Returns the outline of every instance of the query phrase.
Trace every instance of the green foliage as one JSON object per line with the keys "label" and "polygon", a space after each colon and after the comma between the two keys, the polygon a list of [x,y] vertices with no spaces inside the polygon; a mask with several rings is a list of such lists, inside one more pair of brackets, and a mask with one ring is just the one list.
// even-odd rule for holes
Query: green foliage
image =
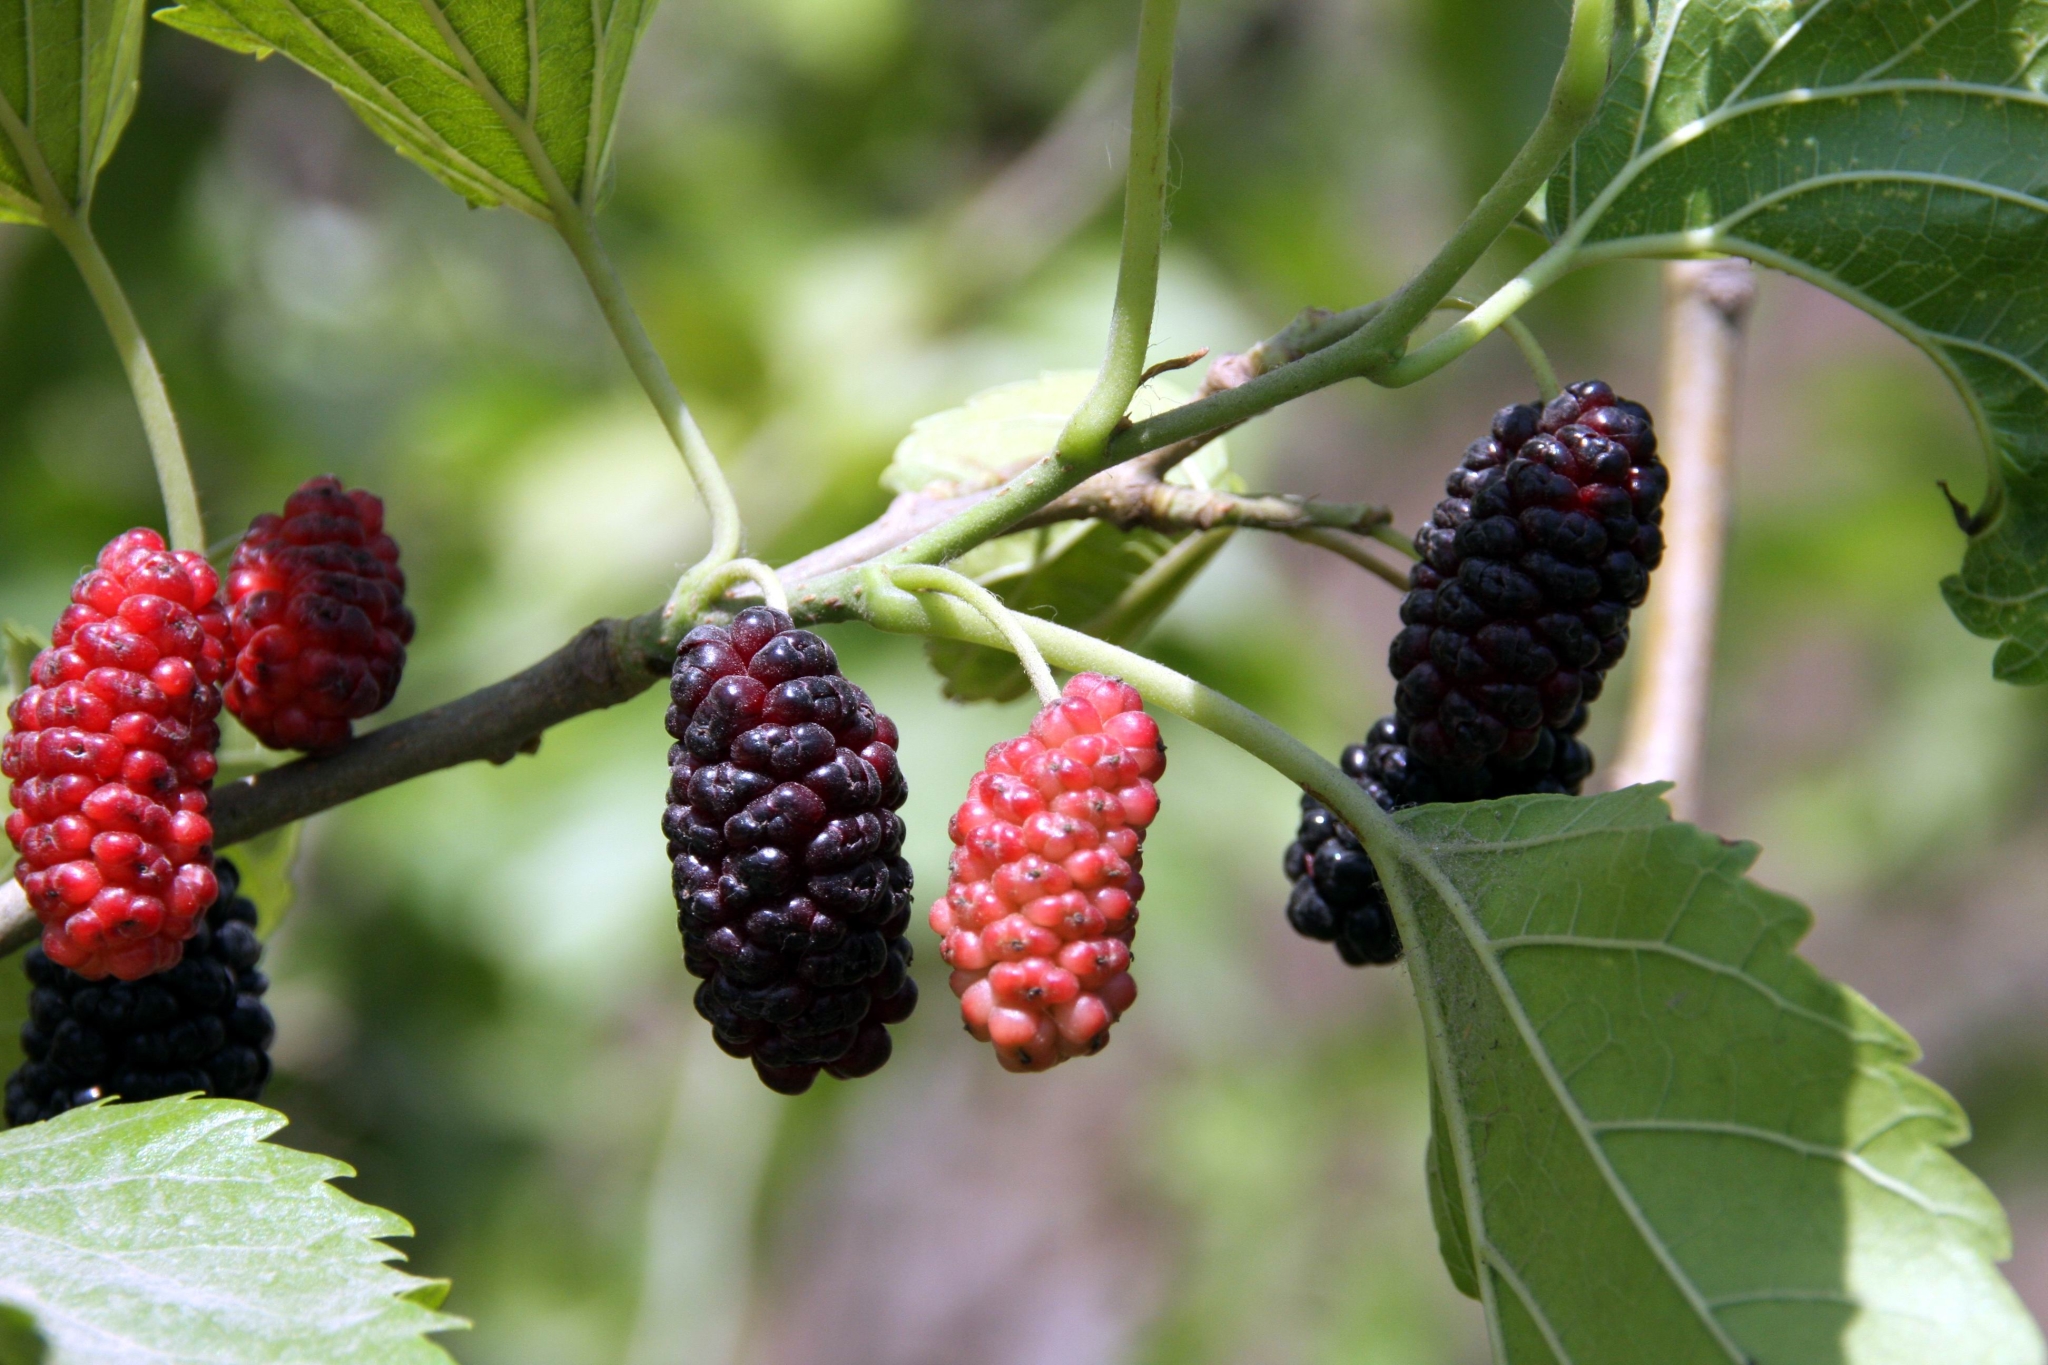
{"label": "green foliage", "polygon": [[509,0],[454,5],[440,0],[368,0],[347,6],[284,0],[191,0],[155,14],[165,23],[234,50],[255,54],[282,53],[327,80],[379,137],[478,206],[508,205],[552,222],[550,180],[585,207],[595,206],[609,185],[616,111],[633,50],[653,9],[652,0],[598,0],[590,5]]}
{"label": "green foliage", "polygon": [[0,1303],[0,1365],[42,1365],[47,1357],[47,1343],[36,1327],[32,1317],[22,1310]]}
{"label": "green foliage", "polygon": [[1446,1259],[1458,1284],[1481,1293],[1501,1361],[1617,1365],[1752,1362],[1756,1365],[1847,1365],[1942,1360],[1984,1365],[2029,1365],[2044,1358],[2040,1335],[1992,1264],[2011,1252],[2006,1221],[1988,1191],[1944,1151],[1967,1137],[1966,1119],[1945,1093],[1908,1069],[1919,1053],[1909,1037],[1853,991],[1826,981],[1792,951],[1811,920],[1802,906],[1744,879],[1757,851],[1671,821],[1655,787],[1584,799],[1539,797],[1419,810],[1402,820],[1421,850],[1378,859],[1421,934],[1408,946],[1429,1019],[1437,1090],[1430,1187]]}
{"label": "green foliage", "polygon": [[1707,0],[1659,6],[1658,23],[1548,191],[1548,220],[1566,239],[1609,252],[1737,253],[1819,284],[1883,320],[1924,349],[1957,385],[1991,453],[1991,484],[1960,573],[1942,584],[1947,601],[1970,631],[2005,642],[1993,663],[1998,676],[2011,682],[2048,682],[2048,379],[2039,362],[2048,316],[2048,99],[2040,91],[2048,12],[2035,5],[1937,0],[1871,5],[1765,0]]}
{"label": "green foliage", "polygon": [[0,1135],[0,1294],[33,1314],[62,1365],[149,1359],[230,1362],[446,1362],[448,1355],[422,1335],[463,1325],[419,1301],[432,1284],[387,1266],[399,1254],[374,1239],[411,1234],[403,1219],[348,1198],[326,1182],[354,1173],[340,1162],[261,1141],[284,1125],[284,1116],[241,1102],[177,1099],[85,1108]]}
{"label": "green foliage", "polygon": [[304,822],[296,821],[223,850],[224,854],[231,856],[240,875],[240,894],[253,902],[258,910],[258,934],[266,939],[279,925],[295,899],[296,889],[293,872],[299,851]]}
{"label": "green foliage", "polygon": [[[965,554],[951,566],[991,588],[1009,607],[1079,628],[1112,643],[1129,644],[1150,628],[1223,545],[1229,532],[1170,535],[1146,529],[1124,531],[1103,522],[1074,521],[998,537]],[[994,487],[1051,450],[1067,420],[1094,382],[1092,371],[1060,371],[986,390],[959,407],[919,420],[898,447],[882,483],[895,492],[950,497]],[[936,639],[926,642],[927,655],[952,699],[1008,701],[1029,691],[1029,682],[1011,655],[974,644]],[[1231,484],[1225,443],[1219,439],[1167,476],[1177,483],[1215,486]],[[1130,411],[1137,420],[1187,401],[1188,395],[1157,378],[1139,391]]]}
{"label": "green foliage", "polygon": [[83,212],[90,204],[97,176],[111,154],[133,109],[142,39],[144,0],[38,0],[0,10],[0,157],[0,219],[41,224],[49,213]]}

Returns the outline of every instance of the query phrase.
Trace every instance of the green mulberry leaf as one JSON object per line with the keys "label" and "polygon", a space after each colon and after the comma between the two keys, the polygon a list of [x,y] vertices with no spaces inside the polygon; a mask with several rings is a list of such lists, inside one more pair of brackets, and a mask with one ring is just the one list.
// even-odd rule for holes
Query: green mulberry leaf
{"label": "green mulberry leaf", "polygon": [[278,51],[328,81],[377,135],[477,206],[507,205],[552,222],[550,180],[581,205],[594,206],[609,184],[616,113],[632,52],[654,8],[654,0],[306,0],[186,0],[155,15],[160,21],[227,48],[261,56]]}
{"label": "green mulberry leaf", "polygon": [[0,1134],[0,1300],[32,1316],[54,1365],[127,1365],[140,1360],[215,1365],[356,1365],[447,1365],[448,1355],[422,1335],[464,1325],[420,1303],[433,1284],[388,1266],[399,1254],[376,1239],[411,1234],[403,1219],[349,1198],[326,1182],[354,1173],[341,1162],[262,1141],[285,1124],[283,1116],[251,1103],[175,1099],[84,1108]]}
{"label": "green mulberry leaf", "polygon": [[1451,1275],[1482,1299],[1499,1362],[1519,1365],[2040,1365],[2043,1340],[1994,1264],[2011,1253],[2008,1226],[1992,1195],[1946,1151],[1967,1137],[1967,1120],[1948,1095],[1913,1071],[1914,1042],[1854,991],[1825,980],[1793,951],[1811,922],[1806,909],[1745,879],[1757,850],[1672,821],[1655,787],[1581,799],[1549,796],[1417,809],[1398,817],[1410,838],[1371,849],[1409,926],[1408,958],[1426,1014],[1435,1091],[1430,1190]]}
{"label": "green mulberry leaf", "polygon": [[132,111],[137,88],[144,8],[143,0],[28,0],[0,8],[0,219],[32,223],[87,213],[97,177],[112,153]]}
{"label": "green mulberry leaf", "polygon": [[[986,585],[1011,608],[1065,624],[1116,644],[1131,644],[1151,627],[1229,538],[1229,530],[1173,536],[1143,528],[1126,532],[1102,522],[1074,521],[995,538],[969,552],[950,566]],[[1094,383],[1093,371],[1061,371],[983,391],[959,407],[920,420],[898,447],[882,483],[897,492],[954,496],[996,486],[1051,450],[1064,424]],[[1009,654],[972,643],[935,639],[926,644],[927,657],[942,678],[946,695],[956,700],[1010,701],[1030,690],[1025,674]],[[1176,482],[1235,487],[1224,442],[1219,439],[1167,477]],[[1135,421],[1188,401],[1188,394],[1157,378],[1140,390],[1130,409]]]}
{"label": "green mulberry leaf", "polygon": [[1944,595],[1967,629],[2004,642],[1993,663],[1999,677],[2016,682],[2048,682],[2048,94],[2048,6],[2016,0],[1694,0],[1659,5],[1654,30],[1625,66],[1600,114],[1548,188],[1547,220],[1562,239],[1598,256],[1734,253],[1808,280],[1863,308],[1920,346],[1957,385],[1990,454],[1990,483],[1959,573],[1943,582]]}

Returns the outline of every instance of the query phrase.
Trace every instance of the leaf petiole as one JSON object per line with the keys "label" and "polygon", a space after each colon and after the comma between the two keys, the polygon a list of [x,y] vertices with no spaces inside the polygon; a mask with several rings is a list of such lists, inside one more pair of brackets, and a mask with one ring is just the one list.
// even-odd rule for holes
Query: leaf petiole
{"label": "leaf petiole", "polygon": [[0,126],[35,187],[42,221],[72,257],[119,353],[145,431],[164,506],[171,547],[205,554],[206,538],[196,488],[175,415],[158,366],[129,301],[82,212],[75,209],[57,185],[30,130],[4,95],[0,95]]}
{"label": "leaf petiole", "polygon": [[630,368],[657,411],[706,505],[711,525],[711,545],[685,579],[729,562],[741,552],[744,536],[740,511],[719,463],[631,303],[588,211],[569,196],[558,175],[547,178],[558,231],[574,256]]}
{"label": "leaf petiole", "polygon": [[1110,439],[1143,381],[1157,292],[1170,158],[1170,133],[1175,31],[1180,0],[1144,0],[1140,21],[1123,222],[1121,257],[1106,357],[1094,387],[1074,413],[1056,442],[1061,461],[1092,466],[1101,463]]}
{"label": "leaf petiole", "polygon": [[443,0],[422,0],[422,6],[448,48],[458,57],[470,83],[514,137],[544,189],[554,225],[577,262],[618,345],[677,448],[707,510],[711,525],[711,545],[678,585],[672,602],[699,592],[697,579],[740,554],[744,537],[739,509],[715,456],[642,323],[599,236],[588,204],[571,192],[548,153],[530,117],[513,107],[486,73],[472,50],[445,13]]}

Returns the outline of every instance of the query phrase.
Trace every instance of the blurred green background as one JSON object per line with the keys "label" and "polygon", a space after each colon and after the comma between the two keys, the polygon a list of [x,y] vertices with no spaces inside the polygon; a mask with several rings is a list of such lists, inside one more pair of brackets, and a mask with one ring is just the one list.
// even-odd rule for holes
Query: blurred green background
{"label": "blurred green background", "polygon": [[[1204,736],[1169,722],[1173,758],[1151,847],[1138,1005],[1102,1058],[1020,1079],[962,1036],[928,933],[915,928],[926,1000],[879,1077],[783,1101],[710,1047],[678,958],[658,827],[666,744],[655,693],[551,732],[537,757],[446,772],[314,821],[302,847],[299,901],[271,942],[284,1139],[352,1162],[351,1192],[410,1217],[414,1268],[456,1281],[449,1306],[478,1324],[447,1345],[477,1365],[1444,1363],[1482,1361],[1480,1324],[1439,1266],[1420,1179],[1426,1115],[1417,1032],[1402,971],[1353,972],[1284,927],[1279,857],[1295,818],[1287,784]],[[590,618],[653,604],[704,537],[684,476],[553,237],[513,213],[473,213],[377,143],[325,88],[281,60],[258,64],[155,29],[136,118],[103,183],[95,221],[160,353],[219,538],[321,471],[384,494],[421,627],[396,716],[435,704],[534,661]],[[629,87],[607,234],[652,331],[729,465],[760,550],[789,559],[880,511],[879,472],[911,421],[991,384],[1096,361],[1105,325],[1135,0],[670,0],[654,21]],[[2048,855],[2043,698],[1992,684],[1988,649],[1950,621],[1934,587],[1961,549],[1933,479],[1981,486],[1971,431],[1933,368],[1871,321],[1797,283],[1766,279],[1745,367],[1738,522],[1706,795],[1709,825],[1765,844],[1761,876],[1815,906],[1812,955],[1911,1027],[1979,1123],[1966,1152],[2013,1212],[2021,1293],[2048,1308]],[[1155,355],[1244,347],[1308,304],[1356,304],[1412,270],[1504,160],[1539,105],[1564,22],[1562,0],[1192,0],[1185,13],[1171,226]],[[45,235],[0,228],[0,615],[46,627],[100,542],[158,516],[143,438],[109,345],[69,264]],[[1146,646],[1333,751],[1385,709],[1395,594],[1337,559],[1241,534]],[[1416,391],[1326,391],[1231,437],[1252,485],[1391,502],[1411,525],[1491,411],[1530,386],[1498,339]],[[834,632],[847,668],[902,725],[920,898],[944,883],[945,819],[986,744],[1020,730],[1029,708],[945,704],[914,642]],[[1657,271],[1646,264],[1575,277],[1530,311],[1567,377],[1598,374],[1656,405]],[[1611,752],[1625,680],[1595,718],[1595,749]],[[1534,252],[1510,241],[1483,268],[1494,279]]]}

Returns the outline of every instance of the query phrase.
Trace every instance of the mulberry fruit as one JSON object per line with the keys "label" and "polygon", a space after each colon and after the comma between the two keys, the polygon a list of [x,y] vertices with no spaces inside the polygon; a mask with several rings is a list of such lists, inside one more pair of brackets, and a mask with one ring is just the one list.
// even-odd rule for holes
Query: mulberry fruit
{"label": "mulberry fruit", "polygon": [[1107,1044],[1110,1028],[1137,998],[1130,953],[1143,889],[1141,844],[1160,802],[1154,784],[1166,765],[1159,730],[1134,688],[1098,674],[1082,673],[1070,680],[1059,700],[1041,709],[1027,736],[993,746],[948,829],[955,844],[946,894],[929,912],[967,1029],[979,1040],[993,1043],[1000,1063],[1011,1071],[1042,1071],[1070,1057],[1093,1054]]}
{"label": "mulberry fruit", "polygon": [[235,552],[228,574],[228,606],[235,660],[225,692],[226,707],[267,747],[322,752],[342,747],[351,737],[351,722],[383,709],[396,693],[415,624],[403,601],[405,583],[396,543],[383,530],[383,504],[377,497],[325,476],[311,479],[288,498],[282,516],[268,513],[256,517]]}
{"label": "mulberry fruit", "polygon": [[43,926],[43,949],[52,963],[92,980],[110,975],[131,981],[171,966],[216,895],[207,794],[217,769],[219,685],[227,669],[226,621],[217,599],[218,576],[198,553],[167,550],[157,532],[139,528],[114,539],[77,584],[47,648],[31,663],[30,684],[8,709],[12,729],[0,750],[0,772],[11,781],[6,833],[21,856],[14,873]]}
{"label": "mulberry fruit", "polygon": [[[1642,601],[1662,553],[1661,506],[1667,485],[1649,412],[1597,380],[1574,385],[1546,405],[1510,405],[1495,416],[1490,437],[1471,445],[1415,545],[1419,554],[1401,610],[1403,628],[1388,650],[1397,710],[1343,756],[1343,768],[1385,811],[1430,802],[1476,800],[1539,792],[1577,793],[1593,767],[1592,755],[1577,737],[1606,674],[1627,648],[1629,612]],[[1380,879],[1353,832],[1311,796],[1304,796],[1302,822],[1283,863],[1293,886],[1286,913],[1297,932],[1334,944],[1352,965],[1395,961],[1402,949]]]}
{"label": "mulberry fruit", "polygon": [[255,906],[238,894],[238,877],[231,861],[216,863],[221,895],[196,927],[177,966],[137,982],[95,982],[57,964],[42,949],[32,949],[24,960],[32,991],[21,1041],[27,1059],[6,1082],[5,1109],[9,1125],[32,1123],[107,1097],[136,1101],[195,1092],[222,1098],[257,1099],[271,1071],[267,1051],[275,1031],[272,1018],[262,999],[268,983],[257,967],[260,954]]}
{"label": "mulberry fruit", "polygon": [[784,1094],[804,1092],[821,1069],[842,1080],[870,1074],[891,1056],[889,1025],[909,1017],[917,998],[906,931],[911,908],[912,870],[900,855],[905,831],[897,813],[908,791],[896,754],[897,729],[840,670],[830,645],[780,611],[758,606],[740,612],[729,627],[699,625],[681,641],[672,675],[670,785],[664,821],[687,970],[703,980],[694,1000],[725,1052],[751,1059],[763,1083]]}

